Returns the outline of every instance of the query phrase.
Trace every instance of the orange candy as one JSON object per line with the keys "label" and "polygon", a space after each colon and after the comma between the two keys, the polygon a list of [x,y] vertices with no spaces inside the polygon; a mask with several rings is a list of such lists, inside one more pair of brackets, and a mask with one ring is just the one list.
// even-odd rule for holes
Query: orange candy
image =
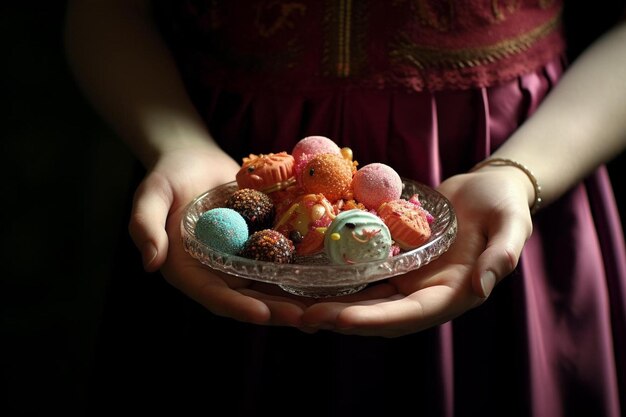
{"label": "orange candy", "polygon": [[286,152],[262,154],[259,155],[250,154],[249,157],[243,158],[243,163],[240,169],[236,175],[236,181],[239,188],[250,188],[262,191],[268,193],[285,188],[292,184],[295,180],[293,176],[294,157]]}
{"label": "orange candy", "polygon": [[384,203],[378,208],[378,215],[388,227],[392,237],[401,249],[410,250],[416,248],[427,242],[431,235],[431,231],[427,216],[427,212],[416,205],[404,199],[400,199]]}
{"label": "orange candy", "polygon": [[356,170],[354,163],[346,159],[340,155],[332,154],[319,154],[308,162],[300,177],[300,184],[306,193],[323,194],[329,201],[334,202],[339,199],[346,197],[350,194],[351,188],[352,178]]}

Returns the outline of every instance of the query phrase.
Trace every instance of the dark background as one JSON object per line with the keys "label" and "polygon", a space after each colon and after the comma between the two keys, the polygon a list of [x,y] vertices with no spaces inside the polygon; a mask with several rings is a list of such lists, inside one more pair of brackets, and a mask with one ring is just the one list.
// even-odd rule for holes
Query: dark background
{"label": "dark background", "polygon": [[[114,253],[114,242],[124,229],[127,213],[125,208],[133,159],[108,128],[100,120],[83,98],[69,73],[63,56],[62,37],[64,1],[42,1],[38,2],[11,2],[0,7],[0,104],[0,127],[2,203],[2,266],[0,288],[0,415],[54,415],[56,410],[66,416],[83,414],[92,370],[92,360],[111,270],[109,265]],[[615,15],[605,8],[603,15],[586,15],[589,22],[582,30],[571,31],[575,44],[574,54]],[[623,216],[626,211],[624,180],[626,156],[621,155],[609,164]]]}
{"label": "dark background", "polygon": [[0,284],[0,415],[7,417],[17,415],[81,415],[84,409],[97,333],[110,274],[110,258],[114,256],[113,245],[127,214],[124,209],[132,163],[130,155],[84,100],[67,69],[62,48],[63,1],[3,2],[0,11],[0,127],[2,203],[2,268]]}

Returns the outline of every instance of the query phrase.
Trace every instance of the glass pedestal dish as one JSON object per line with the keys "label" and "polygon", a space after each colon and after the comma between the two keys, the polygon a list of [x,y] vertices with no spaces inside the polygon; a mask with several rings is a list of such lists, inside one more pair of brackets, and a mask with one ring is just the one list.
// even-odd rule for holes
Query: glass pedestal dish
{"label": "glass pedestal dish", "polygon": [[351,294],[361,290],[371,283],[416,270],[434,260],[447,251],[456,238],[457,222],[454,210],[451,204],[442,194],[423,184],[403,178],[403,190],[402,197],[407,199],[416,193],[422,205],[435,219],[431,224],[432,237],[423,245],[410,251],[402,251],[397,255],[384,260],[345,265],[334,264],[322,253],[316,255],[297,257],[294,263],[286,264],[258,261],[217,251],[206,245],[196,238],[194,232],[195,225],[200,215],[211,208],[222,207],[229,196],[238,188],[235,181],[221,185],[198,196],[186,207],[181,224],[182,238],[185,250],[193,257],[206,266],[222,272],[244,278],[278,285],[289,293],[305,297],[322,298]]}

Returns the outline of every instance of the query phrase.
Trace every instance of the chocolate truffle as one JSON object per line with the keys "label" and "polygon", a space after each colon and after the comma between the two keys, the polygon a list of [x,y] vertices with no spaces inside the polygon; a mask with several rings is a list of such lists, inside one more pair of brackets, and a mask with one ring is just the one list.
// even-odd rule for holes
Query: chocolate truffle
{"label": "chocolate truffle", "polygon": [[278,231],[271,229],[264,229],[254,233],[248,238],[241,251],[240,256],[256,260],[279,263],[291,263],[294,261],[295,249],[294,243]]}
{"label": "chocolate truffle", "polygon": [[226,201],[226,207],[230,208],[238,212],[245,220],[248,226],[250,233],[271,227],[273,223],[275,215],[275,208],[272,199],[266,194],[257,190],[249,188],[243,188],[234,192]]}

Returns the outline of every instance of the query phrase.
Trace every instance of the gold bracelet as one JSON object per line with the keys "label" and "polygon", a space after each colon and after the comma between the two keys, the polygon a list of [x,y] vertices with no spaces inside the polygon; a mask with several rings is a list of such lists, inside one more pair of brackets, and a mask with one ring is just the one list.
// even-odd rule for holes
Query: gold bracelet
{"label": "gold bracelet", "polygon": [[530,208],[531,215],[535,213],[540,209],[542,203],[541,192],[541,188],[535,176],[528,167],[518,162],[504,158],[490,158],[482,161],[475,165],[470,171],[471,172],[475,171],[485,166],[511,166],[519,169],[524,172],[531,182],[534,189],[535,198]]}

